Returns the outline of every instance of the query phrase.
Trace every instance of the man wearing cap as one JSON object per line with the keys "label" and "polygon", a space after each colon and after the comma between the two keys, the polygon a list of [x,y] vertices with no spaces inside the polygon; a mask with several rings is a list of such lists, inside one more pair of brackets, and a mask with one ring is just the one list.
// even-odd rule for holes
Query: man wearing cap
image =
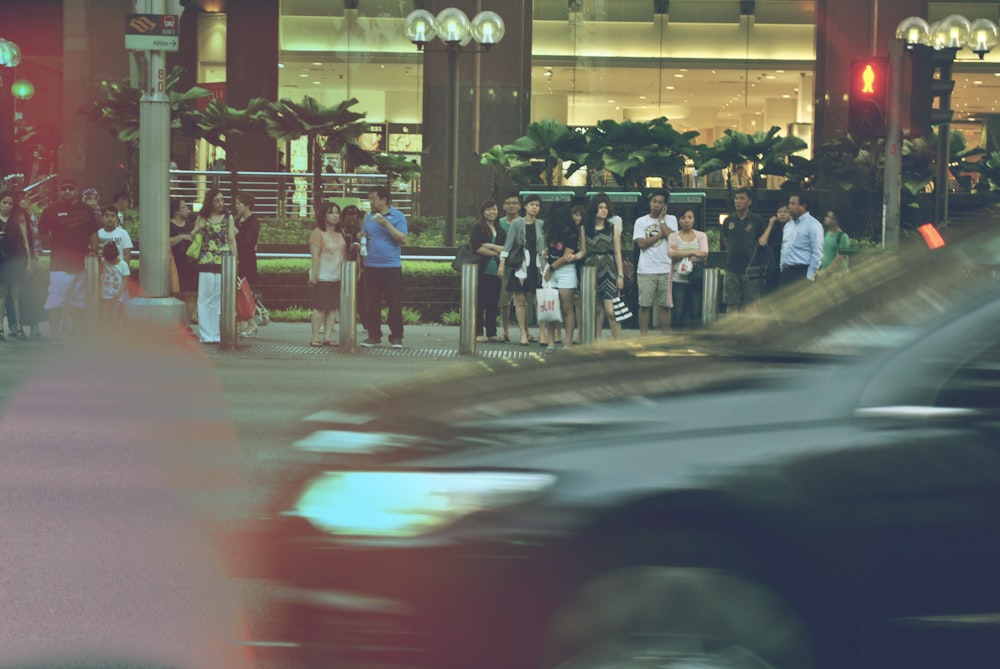
{"label": "man wearing cap", "polygon": [[92,209],[79,199],[77,183],[71,179],[65,179],[60,182],[58,201],[44,210],[39,221],[39,234],[47,239],[50,250],[50,282],[47,300],[44,307],[49,313],[51,338],[58,339],[61,335],[64,325],[68,326],[71,318],[79,318],[85,303],[84,274],[85,257],[90,253],[96,255],[98,248],[98,232],[101,228],[100,221]]}

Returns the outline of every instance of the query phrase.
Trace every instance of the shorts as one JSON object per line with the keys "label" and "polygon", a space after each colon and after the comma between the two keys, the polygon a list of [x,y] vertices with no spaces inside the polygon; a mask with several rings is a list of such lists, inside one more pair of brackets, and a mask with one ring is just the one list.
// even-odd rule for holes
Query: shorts
{"label": "shorts", "polygon": [[341,281],[319,281],[313,288],[312,309],[323,312],[336,310],[340,308],[340,301]]}
{"label": "shorts", "polygon": [[727,271],[724,276],[723,295],[723,304],[738,306],[750,304],[760,298],[765,283],[765,279],[747,279],[743,273],[734,271]]}
{"label": "shorts", "polygon": [[501,310],[506,307],[509,307],[513,301],[513,295],[507,288],[507,282],[501,279],[500,284],[501,284],[498,305]]}
{"label": "shorts", "polygon": [[567,264],[550,273],[550,287],[561,289],[576,289],[578,286],[578,278],[575,266],[574,264]]}
{"label": "shorts", "polygon": [[671,305],[669,287],[670,274],[637,274],[637,282],[639,297],[639,306],[648,308],[653,306],[654,303],[664,308],[670,308]]}
{"label": "shorts", "polygon": [[74,274],[58,271],[51,271],[50,275],[49,292],[44,306],[44,310],[50,310],[70,307],[81,308],[85,307],[85,286],[83,273]]}

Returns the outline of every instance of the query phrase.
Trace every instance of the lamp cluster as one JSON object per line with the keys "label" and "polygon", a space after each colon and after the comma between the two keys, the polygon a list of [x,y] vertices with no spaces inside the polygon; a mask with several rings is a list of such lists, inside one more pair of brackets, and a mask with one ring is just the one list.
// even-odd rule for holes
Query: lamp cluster
{"label": "lamp cluster", "polygon": [[970,22],[966,17],[957,14],[948,16],[940,21],[930,24],[921,17],[907,17],[897,26],[896,37],[911,47],[917,45],[929,46],[937,50],[952,49],[957,50],[968,48],[982,58],[1000,43],[1000,27],[990,19],[980,18]]}
{"label": "lamp cluster", "polygon": [[21,62],[21,52],[18,46],[14,43],[6,39],[0,38],[0,67],[8,67],[13,68],[18,66]]}
{"label": "lamp cluster", "polygon": [[502,40],[505,33],[505,25],[500,16],[491,11],[480,11],[471,21],[462,10],[455,8],[445,8],[436,17],[427,10],[415,10],[408,15],[404,23],[404,30],[408,39],[417,46],[417,50],[421,50],[437,36],[451,48],[467,45],[473,39],[487,50]]}

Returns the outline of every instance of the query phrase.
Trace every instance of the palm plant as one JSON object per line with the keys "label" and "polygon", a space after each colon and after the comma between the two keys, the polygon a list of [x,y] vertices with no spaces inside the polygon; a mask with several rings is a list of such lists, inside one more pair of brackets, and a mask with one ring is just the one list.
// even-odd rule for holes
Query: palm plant
{"label": "palm plant", "polygon": [[230,172],[230,194],[233,199],[239,189],[238,171],[239,165],[239,139],[246,133],[263,130],[264,126],[261,114],[268,104],[267,100],[260,98],[252,98],[245,109],[234,108],[224,102],[214,99],[209,102],[204,111],[191,110],[182,115],[181,121],[182,125],[190,135],[202,138],[225,151],[227,166]]}
{"label": "palm plant", "polygon": [[497,144],[482,154],[480,164],[490,168],[491,182],[490,198],[496,200],[500,199],[500,174],[506,174],[519,190],[527,187],[530,182],[530,175],[525,172],[525,168],[529,165],[528,161],[523,160],[512,154],[505,151],[502,145]]}
{"label": "palm plant", "polygon": [[584,135],[576,132],[561,122],[551,119],[545,119],[530,124],[525,135],[511,143],[502,147],[502,151],[511,155],[515,159],[527,164],[522,169],[531,177],[533,182],[549,185],[555,185],[562,164],[567,161],[572,163],[564,176],[567,178],[584,165],[587,153],[587,141]]}
{"label": "palm plant", "polygon": [[413,181],[420,177],[422,171],[421,167],[417,162],[402,155],[383,152],[371,155],[376,170],[380,173],[384,174],[391,180],[397,180],[407,182]]}
{"label": "palm plant", "polygon": [[[125,145],[125,173],[127,189],[135,201],[134,170],[140,135],[140,101],[143,93],[124,80],[119,82],[102,82],[102,97],[79,110]],[[185,124],[182,119],[193,110],[197,100],[212,95],[208,90],[198,87],[193,87],[184,92],[175,90],[184,73],[183,68],[174,67],[163,82],[171,107],[171,132],[179,134],[186,134]]]}
{"label": "palm plant", "polygon": [[588,169],[604,169],[613,174],[622,186],[635,189],[644,187],[647,177],[660,176],[667,182],[680,182],[688,160],[697,158],[698,153],[691,141],[700,134],[696,131],[677,132],[665,116],[645,122],[603,120],[587,133],[588,154],[585,160]]}
{"label": "palm plant", "polygon": [[305,136],[309,139],[312,150],[313,184],[314,207],[322,200],[322,171],[324,146],[317,140],[325,138],[325,152],[338,154],[351,166],[375,164],[372,154],[358,145],[357,141],[361,135],[368,131],[368,124],[363,120],[367,113],[351,111],[351,107],[359,102],[356,98],[347,99],[333,107],[325,107],[307,95],[300,104],[284,99],[266,106],[261,115],[269,134],[276,139],[289,140]]}
{"label": "palm plant", "polygon": [[1000,190],[1000,151],[986,153],[982,159],[976,162],[967,164],[968,171],[974,171],[980,174],[982,179],[987,179],[991,191]]}
{"label": "palm plant", "polygon": [[702,176],[727,168],[727,189],[731,198],[733,192],[732,177],[738,166],[749,163],[751,182],[755,187],[766,166],[804,149],[808,146],[804,140],[794,136],[779,136],[780,127],[774,125],[767,131],[761,131],[751,134],[729,129],[713,145],[702,150],[702,162],[699,168]]}

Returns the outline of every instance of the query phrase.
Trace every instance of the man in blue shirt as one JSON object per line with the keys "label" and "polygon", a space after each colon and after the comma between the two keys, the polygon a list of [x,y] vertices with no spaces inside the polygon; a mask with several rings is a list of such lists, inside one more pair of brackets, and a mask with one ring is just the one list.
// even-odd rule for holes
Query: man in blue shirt
{"label": "man in blue shirt", "polygon": [[808,213],[809,201],[803,193],[797,193],[789,197],[788,208],[791,218],[783,227],[780,264],[781,268],[781,285],[785,286],[803,278],[813,281],[822,261],[824,231],[819,221]]}
{"label": "man in blue shirt", "polygon": [[388,309],[389,341],[393,348],[402,348],[403,326],[401,303],[401,248],[407,241],[408,228],[405,216],[391,205],[390,190],[384,186],[377,186],[370,189],[368,195],[372,210],[364,219],[362,231],[367,240],[367,253],[364,272],[366,285],[367,311],[368,337],[361,345],[365,347],[381,346],[381,307],[384,300]]}

